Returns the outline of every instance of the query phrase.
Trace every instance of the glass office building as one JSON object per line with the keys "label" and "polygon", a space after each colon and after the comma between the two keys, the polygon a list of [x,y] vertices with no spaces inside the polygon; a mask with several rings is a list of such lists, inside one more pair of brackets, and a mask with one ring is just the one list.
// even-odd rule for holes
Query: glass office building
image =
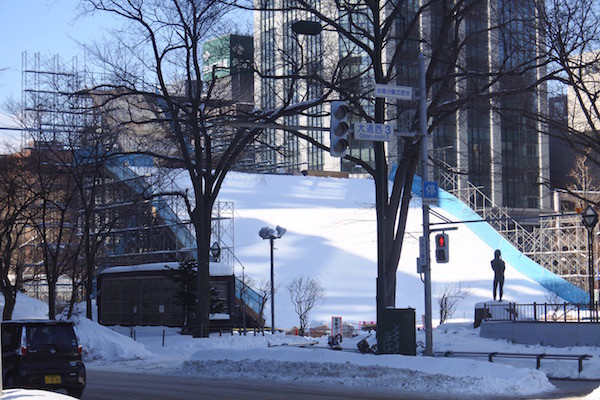
{"label": "glass office building", "polygon": [[[433,165],[433,177],[443,185],[447,171],[455,171],[454,189],[476,186],[497,205],[517,210],[550,208],[550,197],[546,185],[549,173],[549,152],[546,128],[538,116],[548,113],[545,87],[532,85],[544,71],[532,64],[538,61],[539,43],[543,41],[536,16],[538,11],[535,2],[523,0],[474,0],[463,5],[464,15],[451,34],[439,35],[447,21],[444,16],[451,1],[433,1],[423,13],[420,0],[402,1],[402,10],[394,20],[394,32],[384,55],[384,63],[395,62],[395,74],[390,84],[414,87],[418,81],[416,62],[418,52],[423,52],[427,60],[435,53],[438,58],[430,82],[429,102],[438,94],[437,104],[452,103],[461,105],[448,112],[437,112],[429,152]],[[360,89],[365,95],[363,107],[367,112],[373,112],[372,90],[374,79],[368,68],[370,60],[356,45],[336,32],[326,29],[317,36],[295,35],[290,27],[295,21],[311,19],[300,10],[288,11],[296,4],[291,0],[260,0],[264,11],[255,11],[255,63],[264,73],[255,80],[255,103],[264,109],[278,107],[287,101],[296,102],[321,96],[326,89],[321,85],[275,79],[276,76],[293,75],[293,65],[301,65],[306,73],[319,74],[325,82],[336,74],[343,93],[355,93]],[[291,173],[307,170],[321,170],[360,173],[365,171],[346,160],[330,157],[328,152],[284,132],[270,131],[265,137],[261,158],[265,171]],[[315,6],[348,30],[358,32],[368,25],[357,1],[351,22],[347,13],[339,13],[331,0],[315,1]],[[386,108],[386,119],[394,123],[399,131],[414,127],[416,102],[388,102]],[[316,127],[329,126],[327,104],[311,110],[311,115],[288,118],[285,124]],[[374,165],[372,143],[350,140],[350,153]],[[451,46],[453,40],[461,43],[460,53],[455,61],[450,54],[446,64],[435,51],[438,44]],[[402,140],[387,143],[388,164],[392,166],[402,152]],[[306,131],[311,137],[328,144],[329,132]],[[394,46],[402,46],[403,57],[392,60]],[[518,70],[519,74],[501,72]]]}

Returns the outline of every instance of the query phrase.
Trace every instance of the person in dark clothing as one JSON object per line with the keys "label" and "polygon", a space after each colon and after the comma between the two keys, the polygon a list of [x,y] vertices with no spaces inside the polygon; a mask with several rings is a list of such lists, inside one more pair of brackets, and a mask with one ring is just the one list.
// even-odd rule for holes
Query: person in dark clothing
{"label": "person in dark clothing", "polygon": [[504,280],[505,262],[501,258],[501,250],[497,249],[494,254],[494,258],[491,262],[492,269],[494,270],[493,293],[493,299],[496,300],[497,288],[499,288],[499,300],[502,301]]}

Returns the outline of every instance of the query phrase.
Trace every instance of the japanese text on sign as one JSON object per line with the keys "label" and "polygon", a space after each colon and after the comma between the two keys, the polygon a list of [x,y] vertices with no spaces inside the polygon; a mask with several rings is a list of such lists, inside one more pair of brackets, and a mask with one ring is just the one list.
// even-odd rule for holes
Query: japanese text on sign
{"label": "japanese text on sign", "polygon": [[413,88],[404,86],[397,86],[381,84],[375,84],[375,97],[384,98],[392,98],[402,100],[413,100]]}
{"label": "japanese text on sign", "polygon": [[354,123],[354,139],[357,140],[384,141],[390,141],[393,130],[393,125],[388,124],[366,123]]}

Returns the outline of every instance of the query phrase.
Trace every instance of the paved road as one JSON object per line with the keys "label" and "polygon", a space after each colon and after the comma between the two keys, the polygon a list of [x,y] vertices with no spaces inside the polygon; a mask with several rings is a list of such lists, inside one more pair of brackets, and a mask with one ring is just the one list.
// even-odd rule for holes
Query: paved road
{"label": "paved road", "polygon": [[[383,400],[402,399],[414,400],[429,399],[449,399],[449,396],[425,394],[410,392],[380,393],[376,394],[369,391],[329,385],[305,387],[293,385],[187,377],[132,374],[88,370],[88,384],[81,400],[112,400],[116,399],[139,400],[169,400],[228,399],[243,400],[308,399],[337,400],[348,399],[352,400],[363,399]],[[600,382],[552,381],[561,391],[543,398],[558,399],[578,399],[600,386]],[[459,396],[460,399],[482,400],[482,396]],[[497,399],[506,399],[511,397],[497,397]]]}

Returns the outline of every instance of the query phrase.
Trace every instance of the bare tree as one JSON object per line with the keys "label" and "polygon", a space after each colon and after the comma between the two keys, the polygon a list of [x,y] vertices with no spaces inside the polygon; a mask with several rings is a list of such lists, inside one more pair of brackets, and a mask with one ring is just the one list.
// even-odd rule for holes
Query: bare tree
{"label": "bare tree", "polygon": [[[323,26],[323,51],[311,57],[302,55],[303,42],[290,32],[283,32],[284,38],[276,38],[277,43],[295,42],[290,50],[277,48],[276,54],[284,52],[283,63],[293,64],[295,60],[302,60],[298,73],[310,83],[332,91],[336,96],[349,101],[355,119],[376,123],[399,122],[406,131],[417,131],[419,126],[415,103],[390,101],[374,97],[374,83],[416,85],[416,60],[419,52],[424,52],[428,62],[426,73],[428,128],[433,137],[434,147],[443,147],[458,140],[447,133],[449,124],[455,123],[458,113],[468,109],[488,117],[492,112],[514,122],[516,113],[534,103],[536,88],[549,77],[542,72],[547,62],[534,51],[539,38],[535,23],[535,2],[510,2],[514,12],[506,12],[480,1],[466,0],[452,1],[436,0],[418,3],[386,0],[318,2],[300,0],[291,5],[287,2],[263,1],[258,9],[266,14],[280,13],[291,22],[298,14]],[[396,274],[401,253],[412,187],[420,156],[421,138],[400,138],[389,147],[389,154],[381,141],[372,144],[350,143],[358,150],[344,157],[348,161],[359,159],[364,170],[374,177],[377,209],[378,263],[385,274],[381,278],[385,284],[385,306],[395,306]],[[482,168],[488,168],[496,156],[490,148],[475,149],[476,143],[465,146]],[[388,179],[388,156],[394,154],[398,164],[393,176]],[[505,50],[488,57],[493,50],[486,48],[489,38]],[[265,79],[289,79],[290,74],[262,73]],[[531,166],[538,173],[526,175],[532,186],[538,184],[539,168]],[[322,149],[329,149],[311,137],[298,135]],[[525,123],[531,129],[538,116],[529,114]],[[375,162],[357,157],[358,153],[370,155]],[[528,51],[534,52],[530,59],[520,57]],[[461,171],[456,159],[452,167]],[[487,185],[489,191],[490,182],[474,182]],[[286,92],[276,92],[285,99]],[[481,171],[473,170],[474,178]],[[516,33],[515,25],[523,28]]]}
{"label": "bare tree", "polygon": [[438,296],[438,304],[440,308],[440,324],[442,324],[452,317],[458,305],[467,297],[471,294],[471,289],[462,289],[460,283],[446,284],[441,292]]}
{"label": "bare tree", "polygon": [[600,188],[597,183],[598,181],[598,176],[593,172],[591,162],[589,162],[587,154],[578,154],[575,159],[574,166],[569,175],[572,179],[574,183],[567,188],[571,194],[575,195],[577,199],[577,208],[583,210],[586,204],[590,202],[597,205],[600,201]]}
{"label": "bare tree", "polygon": [[23,173],[25,169],[25,160],[17,155],[0,156],[0,285],[0,291],[4,297],[5,303],[1,320],[11,320],[16,300],[17,292],[22,289],[23,271],[23,254],[21,254],[22,246],[27,240],[27,229],[29,217],[29,209],[32,203],[36,201],[34,194],[30,189],[30,184],[27,180],[27,174]]}
{"label": "bare tree", "polygon": [[[239,121],[258,124],[273,122],[285,115],[294,115],[320,101],[287,103],[275,109],[253,112],[251,106],[246,110],[234,106],[236,99],[228,98],[215,79],[204,83],[202,67],[202,45],[205,40],[220,33],[231,7],[223,2],[212,0],[135,1],[119,0],[83,0],[89,12],[107,12],[121,19],[128,24],[115,35],[117,43],[109,47],[98,46],[95,53],[99,61],[114,77],[114,83],[97,86],[93,91],[104,95],[102,107],[111,106],[118,111],[108,117],[136,145],[121,149],[122,154],[139,154],[151,156],[161,164],[184,168],[191,182],[192,191],[173,190],[172,195],[178,196],[184,201],[195,232],[198,266],[198,297],[194,336],[207,337],[210,325],[209,249],[210,245],[212,208],[227,173],[247,147],[263,132],[261,128],[228,127]],[[293,87],[296,79],[292,78],[286,91]],[[157,85],[146,85],[143,81],[155,81]],[[218,69],[213,67],[213,77]]]}
{"label": "bare tree", "polygon": [[58,141],[49,141],[39,140],[34,142],[30,160],[33,165],[32,172],[32,189],[39,201],[31,205],[34,216],[30,220],[35,232],[36,245],[32,248],[41,263],[48,291],[48,297],[49,319],[55,319],[57,311],[57,290],[60,277],[70,277],[81,276],[80,266],[78,262],[81,243],[81,239],[78,235],[77,220],[77,213],[79,201],[77,183],[72,174],[74,152]]}
{"label": "bare tree", "polygon": [[[266,306],[271,298],[270,281],[266,279],[262,279],[256,280],[246,274],[244,278],[244,283],[253,290],[259,295],[258,302],[258,309],[259,323],[261,323],[261,327],[264,327],[265,321],[264,314]],[[278,285],[276,285],[273,292],[277,293]]]}
{"label": "bare tree", "polygon": [[312,310],[321,306],[325,300],[325,291],[320,282],[311,277],[300,277],[295,279],[286,286],[295,310],[299,318],[299,335],[304,336],[307,331],[309,320],[309,315]]}
{"label": "bare tree", "polygon": [[[566,90],[568,111],[566,125],[556,121],[550,116],[548,124],[557,128],[556,139],[582,156],[576,159],[574,167],[580,174],[587,170],[595,171],[600,165],[600,142],[599,138],[600,110],[598,100],[600,91],[600,5],[594,0],[552,0],[545,3],[545,7],[540,8],[540,21],[543,25],[546,39],[544,56],[548,61],[548,76],[557,92],[563,94]],[[565,188],[584,202],[598,204],[598,198],[582,195],[593,181],[591,173],[585,176],[577,176],[575,186]]]}

